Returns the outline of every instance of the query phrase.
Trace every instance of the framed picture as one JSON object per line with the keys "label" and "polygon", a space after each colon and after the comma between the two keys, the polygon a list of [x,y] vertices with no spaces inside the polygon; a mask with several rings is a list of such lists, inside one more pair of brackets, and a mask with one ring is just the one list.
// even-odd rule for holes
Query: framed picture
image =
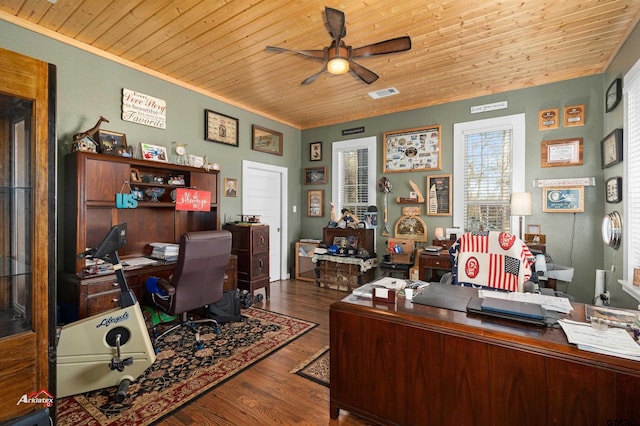
{"label": "framed picture", "polygon": [[383,173],[394,172],[404,172],[437,170],[441,170],[441,126],[437,125],[432,126],[387,132],[384,133],[383,142]]}
{"label": "framed picture", "polygon": [[252,125],[252,149],[258,151],[264,152],[276,155],[283,155],[283,135],[282,133],[267,129],[257,125]]}
{"label": "framed picture", "polygon": [[237,147],[239,146],[239,135],[238,126],[239,120],[235,118],[209,110],[205,110],[205,139],[207,140]]}
{"label": "framed picture", "polygon": [[580,186],[581,187],[546,187],[542,188],[542,198],[543,212],[550,212],[567,213],[584,212],[584,187]]}
{"label": "framed picture", "polygon": [[131,182],[141,182],[141,178],[139,170],[136,168],[132,168],[130,169],[131,175]]}
{"label": "framed picture", "polygon": [[551,167],[574,166],[583,165],[583,138],[574,138],[572,139],[563,139],[542,141],[541,146],[541,167]]}
{"label": "framed picture", "polygon": [[307,216],[312,217],[323,217],[324,215],[323,207],[324,203],[324,190],[307,190],[308,200],[308,209]]}
{"label": "framed picture", "polygon": [[122,153],[126,151],[127,146],[126,139],[126,135],[122,133],[114,132],[106,130],[97,130],[97,136],[100,152],[111,155],[122,155]]}
{"label": "framed picture", "polygon": [[148,160],[164,162],[168,162],[168,157],[166,147],[158,145],[147,144],[143,142],[140,145],[142,157],[143,159]]}
{"label": "framed picture", "polygon": [[419,216],[401,216],[395,224],[395,238],[409,239],[423,242],[427,241],[427,225]]}
{"label": "framed picture", "polygon": [[622,147],[623,139],[622,129],[618,128],[613,131],[601,141],[601,147],[602,169],[607,168],[615,164],[620,163],[623,159],[623,145]]}
{"label": "framed picture", "polygon": [[541,232],[541,226],[538,224],[528,224],[527,227],[527,233],[530,234],[540,234]]}
{"label": "framed picture", "polygon": [[620,78],[616,78],[610,85],[606,92],[605,99],[605,108],[607,113],[611,112],[617,107],[620,102],[622,98],[622,81]]}
{"label": "framed picture", "polygon": [[606,203],[618,203],[622,201],[622,177],[611,177],[605,181],[605,187]]}
{"label": "framed picture", "polygon": [[310,161],[321,161],[322,159],[322,142],[314,142],[310,144]]}
{"label": "framed picture", "polygon": [[237,197],[237,178],[224,178],[224,185],[225,191],[224,196],[227,197]]}
{"label": "framed picture", "polygon": [[326,184],[326,177],[327,169],[325,165],[321,167],[304,168],[304,174],[305,172],[304,180],[306,185],[315,184]]}
{"label": "framed picture", "polygon": [[439,175],[427,176],[427,186],[426,209],[428,216],[452,216],[452,175],[448,175]]}
{"label": "framed picture", "polygon": [[205,163],[204,158],[203,156],[191,155],[192,154],[188,155],[188,165],[192,167],[196,167],[199,168],[204,167]]}

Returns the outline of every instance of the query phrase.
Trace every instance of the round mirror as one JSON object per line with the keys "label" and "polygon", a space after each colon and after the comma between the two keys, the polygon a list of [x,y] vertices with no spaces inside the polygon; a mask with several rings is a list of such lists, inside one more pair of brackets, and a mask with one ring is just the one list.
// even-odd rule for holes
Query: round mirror
{"label": "round mirror", "polygon": [[602,237],[604,244],[613,248],[614,249],[619,249],[622,232],[622,224],[620,214],[616,211],[611,212],[611,213],[604,215],[602,222]]}

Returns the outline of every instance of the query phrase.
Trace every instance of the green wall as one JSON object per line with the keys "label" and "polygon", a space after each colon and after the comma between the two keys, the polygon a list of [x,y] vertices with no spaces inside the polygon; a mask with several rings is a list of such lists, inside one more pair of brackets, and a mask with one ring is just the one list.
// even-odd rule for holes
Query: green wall
{"label": "green wall", "polygon": [[[241,163],[243,159],[279,166],[292,168],[289,173],[289,204],[299,206],[301,193],[299,167],[301,131],[166,81],[49,38],[4,21],[0,19],[0,46],[57,65],[57,129],[59,174],[58,189],[59,247],[63,246],[63,210],[64,184],[63,177],[64,157],[70,150],[73,134],[91,128],[100,116],[106,117],[110,122],[104,123],[101,128],[126,134],[128,145],[143,142],[165,145],[169,150],[172,141],[187,144],[189,153],[202,156],[206,155],[209,162],[221,164],[221,182],[224,177],[238,178],[239,186],[242,192]],[[121,120],[121,98],[122,88],[134,90],[167,101],[167,130],[162,130]],[[204,109],[216,111],[239,119],[239,148],[204,140]],[[283,133],[284,139],[284,156],[278,156],[251,150],[251,127],[253,123]],[[234,198],[221,197],[221,220],[235,221],[241,213],[241,196]],[[288,232],[294,239],[299,233],[299,213],[289,213]]]}
{"label": "green wall", "polygon": [[[451,174],[453,169],[453,123],[463,122],[519,113],[526,113],[526,169],[525,190],[533,193],[533,216],[526,218],[526,223],[539,224],[547,239],[547,250],[557,264],[574,266],[575,270],[574,278],[567,291],[580,301],[589,302],[593,299],[595,270],[602,267],[603,251],[600,234],[600,221],[604,211],[603,172],[600,167],[600,141],[603,135],[603,75],[595,75],[541,86],[404,112],[302,131],[303,167],[323,165],[331,166],[331,142],[375,135],[378,139],[378,178],[382,176],[382,138],[384,132],[438,124],[442,126],[442,170],[435,172],[386,173],[395,191],[389,195],[389,222],[392,227],[401,214],[401,206],[394,201],[397,196],[408,197],[410,178],[426,194],[426,176],[436,174]],[[576,214],[542,213],[542,189],[533,187],[533,179],[570,178],[595,176],[596,186],[585,187],[585,212]],[[579,137],[584,139],[584,164],[580,166],[542,168],[540,158],[541,141]],[[567,127],[542,131],[538,130],[538,111],[582,104],[586,106],[585,126]],[[328,221],[328,211],[323,219],[302,217],[302,237],[320,238],[322,226]],[[432,241],[435,227],[453,227],[452,217],[435,217],[422,215],[428,227],[428,241]],[[469,107],[507,100],[508,109],[471,115]],[[308,143],[323,141],[323,164],[308,161]],[[340,131],[356,127],[365,127],[365,133],[343,137]],[[379,226],[377,248],[380,255],[384,250],[385,238],[381,236]],[[377,193],[377,209],[382,212],[383,194]],[[323,187],[327,200],[331,200],[331,187],[329,183]],[[559,290],[566,290],[561,282]]]}

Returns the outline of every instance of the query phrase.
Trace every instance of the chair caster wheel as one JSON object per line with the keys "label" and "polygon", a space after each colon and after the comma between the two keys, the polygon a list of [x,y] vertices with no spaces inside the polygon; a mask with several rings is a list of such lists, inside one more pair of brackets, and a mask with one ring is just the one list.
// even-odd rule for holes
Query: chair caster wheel
{"label": "chair caster wheel", "polygon": [[204,346],[202,343],[198,343],[197,346],[198,350],[202,350]]}
{"label": "chair caster wheel", "polygon": [[220,327],[216,327],[215,329],[215,333],[218,334],[220,334],[221,330]]}
{"label": "chair caster wheel", "polygon": [[154,353],[157,355],[159,352],[160,351],[156,348],[154,348]]}
{"label": "chair caster wheel", "polygon": [[263,295],[261,294],[257,294],[254,298],[254,303],[258,303],[262,301],[263,299]]}

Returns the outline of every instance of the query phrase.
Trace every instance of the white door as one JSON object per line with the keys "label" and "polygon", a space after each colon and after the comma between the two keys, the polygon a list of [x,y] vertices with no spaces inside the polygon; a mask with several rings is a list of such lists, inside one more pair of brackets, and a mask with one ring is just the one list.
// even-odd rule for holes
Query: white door
{"label": "white door", "polygon": [[248,161],[244,160],[242,164],[242,215],[259,215],[261,222],[270,226],[270,236],[269,240],[270,256],[269,266],[270,274],[270,281],[286,279],[287,261],[288,250],[282,250],[287,244],[287,192],[288,185],[287,168]]}

